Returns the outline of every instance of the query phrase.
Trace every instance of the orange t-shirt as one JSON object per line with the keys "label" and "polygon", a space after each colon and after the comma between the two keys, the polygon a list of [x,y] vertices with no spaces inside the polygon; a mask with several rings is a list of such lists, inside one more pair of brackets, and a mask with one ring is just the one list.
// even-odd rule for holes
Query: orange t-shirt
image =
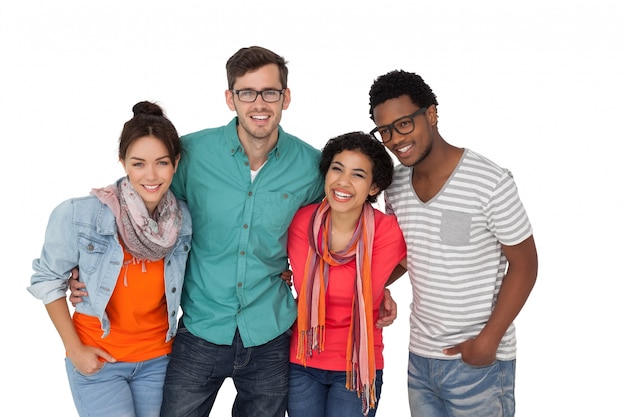
{"label": "orange t-shirt", "polygon": [[172,340],[165,342],[169,326],[165,294],[164,271],[164,259],[153,262],[134,262],[131,254],[124,250],[124,261],[113,293],[106,308],[111,326],[110,333],[104,338],[99,318],[76,312],[73,317],[75,327],[82,342],[86,345],[102,348],[119,361],[134,362],[149,360],[170,353]]}

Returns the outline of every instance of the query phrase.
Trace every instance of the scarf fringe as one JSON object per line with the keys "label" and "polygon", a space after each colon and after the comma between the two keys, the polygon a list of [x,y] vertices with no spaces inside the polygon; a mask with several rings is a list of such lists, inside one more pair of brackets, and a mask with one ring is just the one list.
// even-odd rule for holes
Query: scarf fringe
{"label": "scarf fringe", "polygon": [[313,357],[313,353],[315,350],[318,354],[324,351],[325,339],[325,326],[318,326],[318,327],[304,331],[300,331],[298,339],[298,344],[296,358],[301,360],[302,365],[306,367],[306,357]]}
{"label": "scarf fringe", "polygon": [[375,377],[368,383],[364,384],[359,380],[358,373],[355,369],[346,372],[346,389],[352,391],[356,391],[357,395],[362,401],[362,413],[366,417],[370,410],[376,408],[375,381]]}
{"label": "scarf fringe", "polygon": [[124,277],[123,282],[125,287],[128,287],[128,276],[127,278],[128,267],[131,263],[134,265],[141,263],[142,273],[146,273],[147,271],[146,262],[151,262],[147,260],[140,260],[133,256],[132,259],[123,263],[124,271]]}

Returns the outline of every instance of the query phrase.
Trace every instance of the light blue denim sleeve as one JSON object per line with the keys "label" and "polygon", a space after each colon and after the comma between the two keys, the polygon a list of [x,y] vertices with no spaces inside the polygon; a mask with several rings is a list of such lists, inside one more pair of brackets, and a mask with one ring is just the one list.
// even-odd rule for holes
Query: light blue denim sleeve
{"label": "light blue denim sleeve", "polygon": [[31,278],[30,285],[27,289],[32,295],[41,300],[46,304],[66,296],[68,286],[67,279],[72,268],[78,265],[79,252],[76,241],[72,219],[73,215],[73,204],[71,199],[62,203],[54,209],[49,219],[45,235],[45,239],[40,257],[33,261],[32,265],[34,272]]}

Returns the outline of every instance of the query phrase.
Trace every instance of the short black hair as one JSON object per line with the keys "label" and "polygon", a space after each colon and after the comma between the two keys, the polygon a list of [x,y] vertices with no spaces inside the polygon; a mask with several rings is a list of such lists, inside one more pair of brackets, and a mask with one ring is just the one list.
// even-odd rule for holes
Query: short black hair
{"label": "short black hair", "polygon": [[373,112],[375,107],[380,104],[388,100],[400,97],[404,95],[408,95],[414,104],[420,107],[428,107],[432,105],[438,105],[436,96],[431,89],[418,74],[408,72],[401,70],[394,70],[378,77],[373,83],[369,91],[370,117],[374,121]]}
{"label": "short black hair", "polygon": [[323,148],[319,166],[322,176],[325,176],[329,169],[334,156],[339,153],[345,150],[357,151],[365,155],[372,161],[373,169],[373,182],[379,189],[375,195],[369,195],[367,199],[370,203],[376,202],[378,195],[390,185],[392,181],[394,168],[392,159],[384,145],[375,139],[372,135],[362,132],[351,132],[330,139]]}

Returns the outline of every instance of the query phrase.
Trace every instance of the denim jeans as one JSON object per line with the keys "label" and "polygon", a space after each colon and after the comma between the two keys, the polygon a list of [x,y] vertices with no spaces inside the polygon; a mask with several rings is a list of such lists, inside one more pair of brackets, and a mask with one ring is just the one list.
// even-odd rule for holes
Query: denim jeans
{"label": "denim jeans", "polygon": [[[363,417],[362,402],[356,391],[351,391],[346,388],[346,371],[330,371],[303,366],[291,363],[290,368],[288,403],[288,417]],[[376,373],[375,388],[376,398],[379,400],[383,382],[382,377],[383,371],[379,369]],[[377,409],[371,409],[367,416],[374,417]]]}
{"label": "denim jeans", "polygon": [[467,417],[471,416],[492,417],[513,417],[515,413],[514,385],[516,360],[506,361],[496,361],[490,365],[482,367],[476,367],[466,364],[460,359],[447,360],[431,359],[409,353],[408,378],[409,403],[412,416],[427,417]]}
{"label": "denim jeans", "polygon": [[284,417],[286,409],[289,372],[289,348],[292,331],[289,330],[275,339],[263,345],[245,348],[237,330],[232,345],[217,345],[195,336],[186,329],[181,319],[178,332],[174,341],[164,385],[164,393],[161,417],[207,417],[213,406],[218,392],[226,377],[232,378],[237,392],[232,411],[232,417]]}
{"label": "denim jeans", "polygon": [[121,362],[111,363],[105,362],[103,367],[95,374],[84,375],[77,371],[71,361],[67,357],[65,360],[68,379],[76,408],[80,417],[158,417],[162,399],[162,391],[168,360],[168,356],[162,356],[151,360],[140,362]]}

